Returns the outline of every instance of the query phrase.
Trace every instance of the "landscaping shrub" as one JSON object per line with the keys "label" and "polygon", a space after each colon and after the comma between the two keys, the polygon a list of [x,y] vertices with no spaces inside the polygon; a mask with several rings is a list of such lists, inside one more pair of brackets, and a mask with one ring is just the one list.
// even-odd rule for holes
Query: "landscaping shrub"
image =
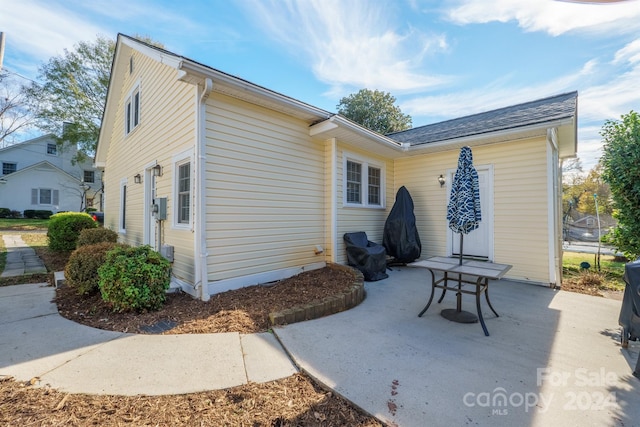
{"label": "landscaping shrub", "polygon": [[85,213],[71,212],[65,212],[53,215],[49,222],[47,235],[49,239],[49,249],[53,251],[71,251],[75,249],[80,232],[84,229],[93,228],[98,226],[89,215]]}
{"label": "landscaping shrub", "polygon": [[166,298],[165,292],[168,288],[170,283],[170,263],[157,252],[152,250],[149,245],[137,247],[117,247],[107,253],[106,260],[98,270],[99,280],[99,286],[103,300],[109,303],[115,312],[158,310],[163,306]]}
{"label": "landscaping shrub", "polygon": [[8,208],[0,208],[0,218],[9,218],[11,214],[11,210]]}
{"label": "landscaping shrub", "polygon": [[99,283],[98,269],[105,261],[107,252],[113,249],[120,244],[113,242],[100,242],[100,243],[84,245],[75,250],[70,256],[67,264],[65,268],[65,273],[66,285],[76,290],[79,295],[88,295],[97,293],[99,290],[98,281]]}
{"label": "landscaping shrub", "polygon": [[77,248],[86,245],[91,245],[103,242],[111,242],[115,243],[118,239],[118,233],[106,228],[101,227],[97,228],[93,228],[83,229],[80,233],[77,242]]}
{"label": "landscaping shrub", "polygon": [[49,219],[53,214],[53,212],[49,210],[25,210],[23,214],[25,218],[34,219]]}

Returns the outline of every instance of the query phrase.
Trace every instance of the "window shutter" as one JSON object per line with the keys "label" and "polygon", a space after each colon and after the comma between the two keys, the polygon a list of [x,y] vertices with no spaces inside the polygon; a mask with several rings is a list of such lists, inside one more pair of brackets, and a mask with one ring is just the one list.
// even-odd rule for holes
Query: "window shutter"
{"label": "window shutter", "polygon": [[32,189],[31,192],[31,204],[33,205],[37,205],[38,203],[38,189]]}
{"label": "window shutter", "polygon": [[59,203],[59,190],[52,190],[52,204],[54,205],[58,205]]}

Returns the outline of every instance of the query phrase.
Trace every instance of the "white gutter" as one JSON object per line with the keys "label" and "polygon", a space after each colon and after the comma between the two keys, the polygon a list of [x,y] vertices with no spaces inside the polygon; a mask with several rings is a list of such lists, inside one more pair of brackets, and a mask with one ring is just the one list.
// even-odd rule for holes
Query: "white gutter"
{"label": "white gutter", "polygon": [[338,214],[337,187],[338,183],[337,172],[337,142],[336,138],[331,138],[329,141],[330,146],[331,164],[331,187],[330,194],[331,200],[330,205],[331,215],[330,219],[331,247],[331,257],[330,261],[337,264],[338,238],[337,234],[338,232]]}
{"label": "white gutter", "polygon": [[184,59],[178,65],[178,69],[198,74],[206,78],[215,79],[217,84],[226,84],[245,91],[250,94],[262,97],[270,101],[279,103],[288,107],[296,109],[305,113],[323,118],[329,117],[331,113],[321,109],[256,85],[242,79],[227,74],[209,67]]}
{"label": "white gutter", "polygon": [[207,257],[208,256],[206,240],[206,196],[205,169],[206,161],[205,148],[206,132],[205,128],[206,116],[206,102],[213,88],[213,81],[209,78],[204,79],[204,86],[200,95],[199,92],[199,85],[196,85],[196,130],[195,153],[195,174],[196,178],[195,193],[194,239],[195,263],[195,290],[202,301],[209,301]]}
{"label": "white gutter", "polygon": [[407,151],[409,144],[396,141],[390,138],[367,129],[339,115],[333,115],[328,119],[315,125],[310,128],[310,137],[321,132],[333,129],[335,127],[342,127],[382,144],[393,149],[403,151]]}
{"label": "white gutter", "polygon": [[561,242],[559,241],[562,232],[559,210],[559,176],[558,172],[559,166],[559,160],[557,134],[556,128],[549,128],[547,131],[547,162],[548,170],[547,174],[548,214],[548,239],[549,255],[548,259],[549,271],[549,282],[550,286],[559,286],[561,274],[561,262],[560,258],[561,250]]}

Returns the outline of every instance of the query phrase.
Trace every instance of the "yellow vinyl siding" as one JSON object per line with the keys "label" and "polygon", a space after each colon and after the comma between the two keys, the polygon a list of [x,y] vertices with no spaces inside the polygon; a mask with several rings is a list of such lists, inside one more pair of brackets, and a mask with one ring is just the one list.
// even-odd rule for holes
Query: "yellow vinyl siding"
{"label": "yellow vinyl siding", "polygon": [[[162,166],[164,175],[156,178],[156,193],[158,197],[167,197],[169,219],[162,222],[162,243],[173,244],[175,260],[172,267],[173,276],[192,283],[194,279],[194,252],[193,233],[189,230],[176,230],[171,228],[173,209],[173,170],[172,159],[174,155],[193,147],[195,140],[195,91],[194,86],[177,81],[176,70],[159,63],[138,52],[134,52],[134,74],[129,76],[128,67],[119,68],[115,71],[126,73],[114,126],[110,131],[111,142],[107,156],[108,167],[105,171],[105,203],[107,214],[105,225],[117,231],[120,214],[120,180],[127,177],[126,234],[121,235],[121,241],[133,245],[144,244],[144,193],[145,183],[135,185],[133,175],[140,174],[145,180],[145,167],[154,162]],[[140,124],[125,137],[124,112],[127,95],[138,82],[140,86]]]}
{"label": "yellow vinyl siding", "polygon": [[[517,279],[545,283],[549,281],[549,240],[547,178],[547,143],[543,137],[506,143],[473,147],[474,166],[493,165],[494,261],[514,265],[507,277]],[[416,220],[422,244],[422,257],[446,255],[447,239],[446,207],[448,199],[447,187],[440,188],[436,178],[441,174],[447,176],[447,170],[456,169],[459,149],[443,152],[398,159],[395,166],[395,181],[400,185],[405,185],[414,199]]]}
{"label": "yellow vinyl siding", "polygon": [[324,246],[324,146],[311,140],[308,134],[308,124],[281,114],[216,93],[208,100],[206,128],[207,148],[207,175],[206,220],[209,282],[324,262],[324,255],[315,255],[315,245]]}
{"label": "yellow vinyl siding", "polygon": [[[382,241],[385,221],[395,200],[395,191],[393,187],[394,167],[393,161],[381,158],[339,143],[338,147],[337,172],[337,205],[338,209],[337,216],[337,253],[336,259],[338,263],[347,263],[343,234],[350,232],[365,231],[369,240],[382,244]],[[362,207],[344,206],[344,165],[345,153],[350,154],[375,163],[384,166],[384,191],[384,208],[370,207]]]}

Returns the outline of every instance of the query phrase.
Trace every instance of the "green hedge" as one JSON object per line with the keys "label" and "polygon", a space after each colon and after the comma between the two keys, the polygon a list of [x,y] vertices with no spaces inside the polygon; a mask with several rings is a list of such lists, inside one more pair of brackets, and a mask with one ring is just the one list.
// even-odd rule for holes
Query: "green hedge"
{"label": "green hedge", "polygon": [[96,223],[87,213],[71,212],[65,212],[53,215],[49,222],[47,235],[49,239],[49,248],[53,251],[71,251],[75,249],[80,232],[85,229],[98,227]]}
{"label": "green hedge", "polygon": [[73,251],[65,268],[65,273],[66,285],[75,289],[79,295],[89,295],[97,293],[99,290],[98,282],[99,283],[98,269],[105,261],[107,252],[122,244],[111,242],[102,242],[96,244],[84,245]]}
{"label": "green hedge", "polygon": [[80,233],[76,245],[78,248],[85,245],[91,245],[103,242],[111,242],[115,243],[118,239],[118,233],[107,228],[100,227],[96,228],[91,228],[83,229]]}
{"label": "green hedge", "polygon": [[53,212],[49,210],[26,210],[22,213],[25,218],[34,219],[49,219],[53,214]]}
{"label": "green hedge", "polygon": [[165,291],[169,288],[171,267],[169,262],[157,252],[152,250],[149,245],[137,247],[117,247],[107,253],[106,260],[98,270],[99,280],[99,286],[103,300],[109,304],[117,312],[134,311],[149,311],[161,309],[166,299]]}

